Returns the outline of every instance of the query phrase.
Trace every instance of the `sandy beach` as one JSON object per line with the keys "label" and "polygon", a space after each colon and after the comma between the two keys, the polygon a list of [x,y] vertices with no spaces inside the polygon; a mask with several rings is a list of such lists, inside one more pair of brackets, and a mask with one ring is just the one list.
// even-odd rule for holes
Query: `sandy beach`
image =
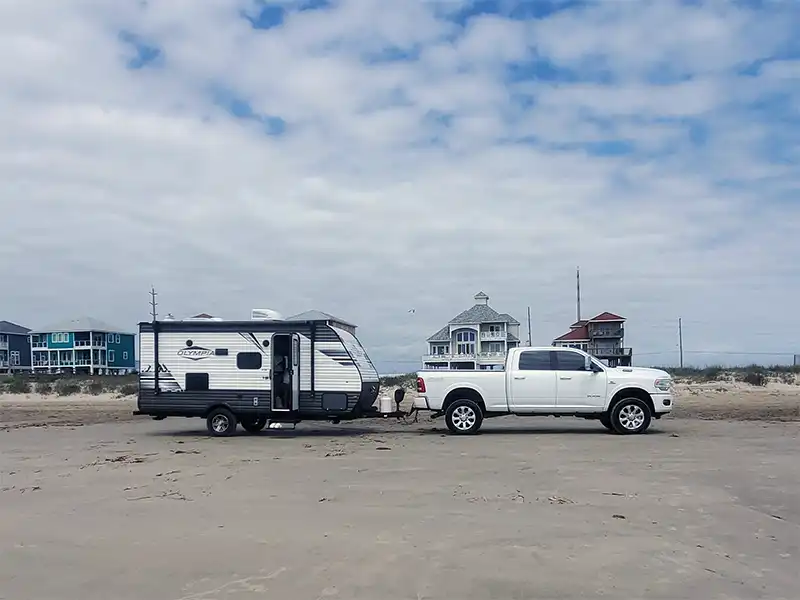
{"label": "sandy beach", "polygon": [[[773,421],[800,420],[800,386],[779,382],[770,382],[766,387],[755,387],[747,384],[731,382],[691,383],[677,383],[675,408],[670,418],[687,418]],[[0,430],[36,426],[71,426],[142,419],[131,414],[136,408],[135,396],[120,397],[118,393],[105,393],[97,395],[81,394],[69,396],[43,395],[35,394],[0,394]],[[415,390],[407,389],[404,407],[408,407]],[[392,395],[394,388],[389,386],[388,393]]]}

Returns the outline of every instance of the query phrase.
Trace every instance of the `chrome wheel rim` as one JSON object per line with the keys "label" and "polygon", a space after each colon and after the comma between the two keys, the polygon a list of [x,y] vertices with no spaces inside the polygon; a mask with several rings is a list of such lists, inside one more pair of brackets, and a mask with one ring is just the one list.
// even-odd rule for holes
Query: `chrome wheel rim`
{"label": "chrome wheel rim", "polygon": [[623,428],[627,430],[635,430],[642,426],[645,420],[645,414],[643,409],[637,405],[627,405],[622,408],[619,414],[619,421]]}
{"label": "chrome wheel rim", "polygon": [[223,433],[228,429],[229,425],[229,419],[224,415],[219,414],[215,416],[212,420],[212,429],[217,433]]}
{"label": "chrome wheel rim", "polygon": [[465,406],[459,406],[452,412],[452,421],[454,426],[461,431],[467,431],[475,425],[477,418],[475,411],[471,407]]}

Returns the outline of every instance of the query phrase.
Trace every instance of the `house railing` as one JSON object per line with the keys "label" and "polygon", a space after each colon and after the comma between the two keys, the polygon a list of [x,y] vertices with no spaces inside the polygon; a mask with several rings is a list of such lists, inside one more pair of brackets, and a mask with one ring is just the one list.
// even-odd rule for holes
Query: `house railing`
{"label": "house railing", "polygon": [[5,341],[0,341],[0,350],[7,350],[9,347],[9,342]]}
{"label": "house railing", "polygon": [[603,347],[589,346],[587,352],[592,355],[599,357],[611,357],[632,356],[632,348],[616,347]]}
{"label": "house railing", "polygon": [[47,342],[45,341],[35,341],[31,343],[31,347],[34,348],[47,348]]}
{"label": "house railing", "polygon": [[504,331],[482,331],[480,334],[480,340],[505,340],[507,337],[507,333]]}
{"label": "house railing", "polygon": [[606,329],[590,330],[590,336],[596,338],[616,338],[624,336],[624,332],[623,328],[618,328],[616,329]]}
{"label": "house railing", "polygon": [[435,362],[458,361],[491,360],[496,360],[501,361],[505,360],[506,352],[479,352],[481,353],[463,354],[452,354],[448,353],[444,354],[427,354],[422,356],[423,362]]}

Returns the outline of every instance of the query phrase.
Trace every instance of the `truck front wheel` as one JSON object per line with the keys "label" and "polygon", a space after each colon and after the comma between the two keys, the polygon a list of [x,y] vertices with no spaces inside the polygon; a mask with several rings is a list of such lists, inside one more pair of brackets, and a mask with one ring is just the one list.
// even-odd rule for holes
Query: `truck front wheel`
{"label": "truck front wheel", "polygon": [[451,403],[448,407],[445,413],[445,421],[447,426],[451,433],[461,435],[468,435],[477,433],[481,426],[483,419],[483,415],[481,409],[473,400],[460,399]]}
{"label": "truck front wheel", "polygon": [[623,399],[614,406],[610,414],[610,420],[614,431],[620,434],[638,434],[643,433],[649,428],[651,421],[651,412],[647,404],[639,398],[632,397]]}

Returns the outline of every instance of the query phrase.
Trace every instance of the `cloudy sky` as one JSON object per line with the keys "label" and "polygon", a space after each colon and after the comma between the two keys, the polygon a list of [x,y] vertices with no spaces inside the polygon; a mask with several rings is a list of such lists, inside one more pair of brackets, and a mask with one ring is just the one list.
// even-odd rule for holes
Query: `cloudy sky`
{"label": "cloudy sky", "polygon": [[378,0],[114,0],[0,1],[0,317],[32,327],[86,314],[131,328],[148,314],[148,287],[157,286],[161,311],[181,316],[203,311],[230,318],[247,317],[252,307],[270,307],[288,315],[315,307],[357,322],[363,343],[382,372],[414,370],[425,347],[424,340],[485,290],[495,308],[524,320],[531,305],[534,343],[548,343],[574,320],[575,267],[581,265],[584,314],[610,310],[628,317],[628,343],[640,357],[637,364],[677,361],[677,318],[684,317],[687,362],[790,360],[765,354],[800,352],[800,37],[800,4],[791,0],[758,1]]}

